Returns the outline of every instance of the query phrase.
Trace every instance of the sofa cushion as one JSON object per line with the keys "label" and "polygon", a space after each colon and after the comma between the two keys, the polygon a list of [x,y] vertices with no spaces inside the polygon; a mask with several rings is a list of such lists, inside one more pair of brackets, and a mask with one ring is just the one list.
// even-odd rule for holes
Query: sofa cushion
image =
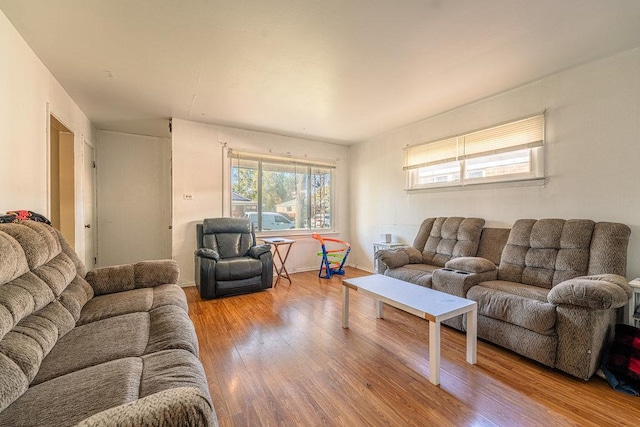
{"label": "sofa cushion", "polygon": [[216,263],[215,272],[216,280],[221,281],[237,280],[260,276],[262,272],[262,262],[258,259],[247,257],[238,257],[236,258],[229,258],[221,260]]}
{"label": "sofa cushion", "polygon": [[543,219],[539,220],[523,219],[515,222],[511,230],[508,241],[503,251],[499,268],[498,279],[508,281],[517,282],[549,289],[556,284],[569,279],[587,274],[589,267],[590,246],[595,224],[592,220],[581,220]]}
{"label": "sofa cushion", "polygon": [[97,296],[90,300],[83,308],[80,318],[77,323],[78,326],[108,318],[138,312],[145,312],[151,309],[153,298],[153,293],[152,289],[136,289],[132,290]]}
{"label": "sofa cushion", "polygon": [[44,427],[51,426],[72,425],[91,415],[112,407],[134,400],[138,397],[143,367],[143,361],[139,358],[127,358],[112,361],[68,374],[29,388],[24,394],[0,414],[0,425],[28,425]]}
{"label": "sofa cushion", "polygon": [[20,367],[12,358],[1,353],[0,354],[0,372],[2,372],[0,379],[1,388],[0,389],[0,414],[10,404],[26,391],[28,388],[30,380]]}
{"label": "sofa cushion", "polygon": [[484,225],[484,220],[479,218],[443,217],[437,218],[430,218],[424,221],[421,226],[414,242],[414,248],[422,251],[423,257],[422,262],[426,264],[430,264],[442,267],[448,261],[453,258],[465,256],[475,256],[477,252],[481,233]]}
{"label": "sofa cushion", "polygon": [[108,318],[76,327],[58,342],[49,355],[43,360],[38,373],[32,384],[38,384],[56,377],[119,358],[130,357],[137,357],[154,352],[169,349],[183,349],[197,355],[197,340],[193,326],[188,316],[182,308],[174,306],[163,306],[146,312],[134,313]]}
{"label": "sofa cushion", "polygon": [[194,327],[187,313],[179,307],[169,305],[159,307],[150,311],[150,325],[149,340],[145,349],[145,354],[170,349],[179,349],[186,350],[197,356],[198,354],[198,345],[197,338]]}
{"label": "sofa cushion", "polygon": [[627,225],[618,223],[606,222],[598,222],[595,226],[591,241],[589,265],[588,275],[611,274],[626,276],[627,254],[627,248],[631,230]]}
{"label": "sofa cushion", "polygon": [[170,305],[180,307],[188,314],[188,305],[185,292],[178,284],[165,284],[153,288],[153,298],[152,309],[163,306]]}
{"label": "sofa cushion", "polygon": [[[19,248],[18,257],[24,257],[29,269],[32,270],[47,263],[50,260],[62,252],[62,248],[54,229],[47,226],[29,221],[14,223],[2,224],[1,230],[8,235],[17,241]],[[11,250],[15,250],[17,246],[13,245]]]}
{"label": "sofa cushion", "polygon": [[58,299],[61,304],[71,313],[75,321],[79,320],[83,307],[93,298],[94,294],[90,285],[81,277],[77,274],[73,279],[64,291],[63,291]]}
{"label": "sofa cushion", "polygon": [[18,241],[6,233],[0,233],[0,253],[2,253],[2,261],[0,264],[0,283],[6,283],[24,274],[29,271],[29,267],[23,251]]}
{"label": "sofa cushion", "polygon": [[201,364],[196,356],[189,352],[184,350],[167,350],[146,355],[142,357],[144,368],[142,378],[140,385],[140,397],[144,397],[170,388],[181,387],[195,387],[208,393],[208,384]]}
{"label": "sofa cushion", "polygon": [[[215,419],[211,408],[207,382],[202,366],[195,355],[185,350],[169,350],[138,357],[127,357],[92,366],[61,376],[31,387],[17,400],[4,411],[0,413],[0,425],[16,425],[51,426],[72,425],[102,411],[171,389],[194,387],[199,390],[199,395],[205,397],[209,402],[206,406],[209,412],[206,417]],[[128,425],[140,425],[131,418]],[[181,419],[179,412],[176,419]]]}
{"label": "sofa cushion", "polygon": [[81,325],[103,319],[129,313],[149,311],[155,308],[166,305],[172,305],[180,307],[186,312],[188,311],[187,301],[183,290],[178,285],[172,284],[167,284],[151,288],[144,288],[110,294],[102,295],[93,298],[83,308],[80,319],[78,320],[77,325]]}
{"label": "sofa cushion", "polygon": [[386,270],[384,274],[390,277],[431,288],[432,286],[432,273],[440,267],[424,264],[408,264],[398,268]]}
{"label": "sofa cushion", "polygon": [[138,356],[143,354],[149,340],[150,321],[148,313],[134,313],[103,320],[74,328],[71,332],[59,340],[57,344],[44,360],[37,375],[31,385],[35,385],[72,372],[120,358]]}
{"label": "sofa cushion", "polygon": [[555,306],[547,302],[546,298],[548,291],[538,287],[524,285],[512,282],[498,281],[489,281],[470,288],[467,294],[467,298],[476,301],[478,305],[478,314],[519,326],[544,335],[549,335],[553,334],[556,321],[556,311]]}

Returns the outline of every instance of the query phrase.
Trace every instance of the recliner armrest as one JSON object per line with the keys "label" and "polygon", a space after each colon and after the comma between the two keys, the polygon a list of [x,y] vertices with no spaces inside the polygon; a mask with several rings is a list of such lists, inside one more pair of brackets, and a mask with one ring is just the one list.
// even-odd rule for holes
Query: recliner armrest
{"label": "recliner armrest", "polygon": [[408,247],[404,248],[382,250],[377,252],[376,255],[377,260],[382,263],[388,268],[397,268],[411,263],[416,264],[422,263],[422,253],[413,247]]}
{"label": "recliner armrest", "polygon": [[260,244],[262,245],[257,245],[250,248],[248,255],[256,259],[260,258],[259,257],[267,252],[270,252],[271,248],[271,244]]}
{"label": "recliner armrest", "polygon": [[220,255],[215,251],[209,248],[200,248],[196,250],[194,254],[198,257],[202,257],[212,259],[216,261],[219,261],[220,257]]}
{"label": "recliner armrest", "polygon": [[554,286],[549,293],[547,299],[551,304],[560,305],[571,305],[603,310],[613,308],[618,308],[623,306],[628,302],[631,295],[631,288],[628,284],[626,278],[615,274],[601,274],[603,275],[584,276],[566,280]]}

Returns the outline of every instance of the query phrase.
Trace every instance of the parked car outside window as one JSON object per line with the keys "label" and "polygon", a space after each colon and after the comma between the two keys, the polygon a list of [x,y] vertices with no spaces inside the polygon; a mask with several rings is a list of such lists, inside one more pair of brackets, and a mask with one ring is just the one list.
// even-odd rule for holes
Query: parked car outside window
{"label": "parked car outside window", "polygon": [[[273,212],[262,212],[262,231],[277,230],[292,229],[295,227],[295,223],[285,216],[279,213]],[[257,231],[258,228],[258,212],[249,212],[245,213],[245,217],[249,219],[253,224]]]}

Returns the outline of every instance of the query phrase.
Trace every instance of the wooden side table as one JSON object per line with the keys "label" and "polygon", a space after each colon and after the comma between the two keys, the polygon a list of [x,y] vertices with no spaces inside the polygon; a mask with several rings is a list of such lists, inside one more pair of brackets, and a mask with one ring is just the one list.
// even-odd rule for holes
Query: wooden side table
{"label": "wooden side table", "polygon": [[[274,284],[274,288],[278,283],[281,278],[286,278],[291,284],[291,280],[288,272],[286,269],[285,264],[292,246],[295,240],[277,237],[271,238],[261,238],[262,242],[268,243],[274,246],[274,266],[276,273],[276,280]],[[279,268],[275,261],[276,258],[278,258],[280,264]],[[284,258],[280,251],[281,245],[283,248]]]}
{"label": "wooden side table", "polygon": [[628,324],[636,327],[640,327],[640,277],[632,280],[629,284],[632,288],[632,295],[630,300],[628,303]]}

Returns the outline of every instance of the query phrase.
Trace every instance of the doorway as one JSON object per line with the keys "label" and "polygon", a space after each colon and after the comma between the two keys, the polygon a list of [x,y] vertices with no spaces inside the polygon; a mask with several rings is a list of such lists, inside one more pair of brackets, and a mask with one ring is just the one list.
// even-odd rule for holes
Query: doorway
{"label": "doorway", "polygon": [[49,154],[50,162],[50,195],[50,220],[53,227],[58,229],[74,249],[76,245],[75,232],[75,184],[74,133],[52,115],[50,115],[50,150]]}

